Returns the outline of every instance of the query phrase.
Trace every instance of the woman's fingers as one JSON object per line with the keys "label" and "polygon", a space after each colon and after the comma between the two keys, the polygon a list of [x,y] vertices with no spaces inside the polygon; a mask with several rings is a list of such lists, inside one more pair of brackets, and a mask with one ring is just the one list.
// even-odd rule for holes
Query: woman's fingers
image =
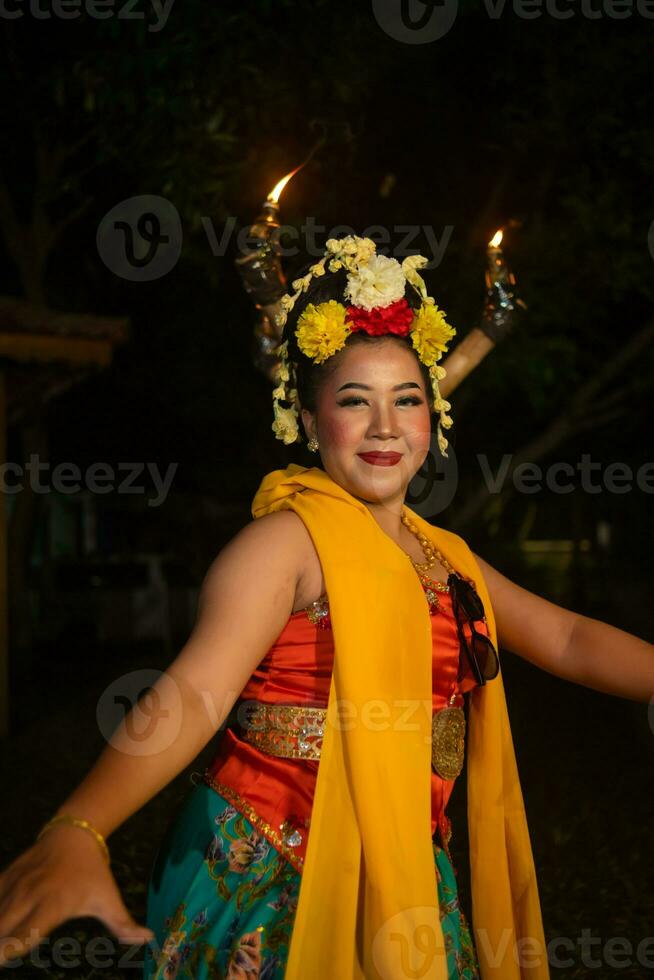
{"label": "woman's fingers", "polygon": [[19,942],[19,927],[21,923],[29,919],[34,909],[34,899],[28,895],[14,898],[0,916],[0,965],[2,961],[2,955],[9,955],[5,951],[5,945],[10,944],[16,946]]}

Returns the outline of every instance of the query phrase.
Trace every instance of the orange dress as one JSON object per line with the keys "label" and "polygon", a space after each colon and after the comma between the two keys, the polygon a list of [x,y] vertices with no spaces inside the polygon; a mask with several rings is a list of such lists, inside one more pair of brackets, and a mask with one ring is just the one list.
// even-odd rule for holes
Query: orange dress
{"label": "orange dress", "polygon": [[[305,855],[319,760],[275,757],[246,742],[238,722],[226,729],[216,754],[204,773],[204,780],[242,813],[274,847],[282,853],[297,871],[301,871]],[[275,642],[248,681],[236,705],[237,720],[248,701],[327,708],[334,654],[333,636],[329,620],[328,597],[324,596],[304,609],[292,614]],[[437,711],[450,704],[463,705],[465,694],[478,684],[468,665],[464,665],[461,681],[457,681],[460,652],[456,625],[449,593],[438,593],[438,609],[430,611],[433,638],[432,710]],[[447,845],[452,834],[446,808],[456,780],[443,778],[431,768],[432,836],[438,830],[443,848],[451,859]],[[409,710],[402,721],[412,724]],[[477,631],[485,630],[484,624],[477,624]]]}

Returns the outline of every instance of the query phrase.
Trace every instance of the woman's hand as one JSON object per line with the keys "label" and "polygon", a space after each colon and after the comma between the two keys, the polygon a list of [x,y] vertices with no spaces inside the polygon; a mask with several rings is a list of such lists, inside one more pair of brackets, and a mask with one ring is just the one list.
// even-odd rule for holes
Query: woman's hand
{"label": "woman's hand", "polygon": [[12,862],[0,875],[0,968],[12,960],[24,956],[27,951],[45,939],[59,925],[69,919],[92,916],[100,919],[121,943],[142,944],[155,937],[151,930],[136,923],[125,906],[112,873],[97,843],[87,831],[70,825],[58,825],[51,828],[33,845]]}

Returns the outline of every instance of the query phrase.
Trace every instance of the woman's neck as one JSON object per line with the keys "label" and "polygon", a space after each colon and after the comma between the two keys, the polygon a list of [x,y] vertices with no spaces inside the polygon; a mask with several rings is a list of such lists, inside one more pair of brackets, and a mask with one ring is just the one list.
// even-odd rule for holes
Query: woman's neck
{"label": "woman's neck", "polygon": [[382,503],[363,501],[366,505],[383,531],[397,543],[401,546],[406,534],[406,530],[401,520],[404,504],[404,498],[398,498],[392,501],[385,501]]}

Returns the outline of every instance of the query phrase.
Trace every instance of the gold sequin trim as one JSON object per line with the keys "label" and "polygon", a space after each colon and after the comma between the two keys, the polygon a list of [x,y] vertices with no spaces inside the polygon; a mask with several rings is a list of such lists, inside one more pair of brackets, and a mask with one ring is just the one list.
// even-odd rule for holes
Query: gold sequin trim
{"label": "gold sequin trim", "polygon": [[242,723],[244,740],[265,752],[278,757],[320,760],[327,708],[262,703],[247,703],[245,717]]}
{"label": "gold sequin trim", "polygon": [[260,831],[291,864],[297,872],[301,872],[304,861],[285,841],[283,836],[257,813],[253,806],[249,803],[234,789],[217,781],[207,769],[203,777],[206,783],[227,800],[246,817],[255,828]]}
{"label": "gold sequin trim", "polygon": [[327,629],[331,628],[329,601],[327,593],[325,593],[316,600],[304,607],[304,610],[310,622],[322,629]]}

